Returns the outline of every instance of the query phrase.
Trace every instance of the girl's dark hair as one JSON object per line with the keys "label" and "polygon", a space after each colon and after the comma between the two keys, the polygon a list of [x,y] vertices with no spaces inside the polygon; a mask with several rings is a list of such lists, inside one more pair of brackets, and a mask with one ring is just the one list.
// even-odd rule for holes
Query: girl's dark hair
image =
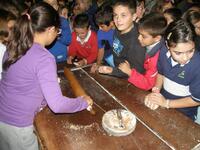
{"label": "girl's dark hair", "polygon": [[22,15],[16,22],[11,32],[8,43],[7,48],[8,57],[6,61],[4,62],[3,67],[4,70],[8,69],[11,65],[18,61],[22,56],[24,56],[31,46],[32,46],[34,38],[34,33],[39,33],[43,32],[49,27],[54,26],[59,29],[60,24],[59,20],[59,16],[55,9],[51,6],[48,4],[44,2],[40,2],[33,6],[28,12],[28,14]]}
{"label": "girl's dark hair", "polygon": [[180,9],[173,7],[175,8],[170,8],[165,10],[164,13],[165,14],[169,14],[173,20],[177,20],[181,18],[182,17],[182,13]]}
{"label": "girl's dark hair", "polygon": [[182,18],[190,24],[193,30],[195,29],[194,24],[195,24],[200,21],[200,11],[193,10],[189,10],[187,11],[183,14]]}
{"label": "girl's dark hair", "polygon": [[194,41],[193,33],[189,24],[185,21],[181,19],[180,20],[174,21],[171,23],[169,25],[166,30],[165,38],[169,47],[176,47],[176,44],[179,43],[185,43],[190,41]]}
{"label": "girl's dark hair", "polygon": [[82,13],[80,14],[79,14],[74,18],[73,27],[76,28],[89,28],[89,18],[87,14],[86,13]]}

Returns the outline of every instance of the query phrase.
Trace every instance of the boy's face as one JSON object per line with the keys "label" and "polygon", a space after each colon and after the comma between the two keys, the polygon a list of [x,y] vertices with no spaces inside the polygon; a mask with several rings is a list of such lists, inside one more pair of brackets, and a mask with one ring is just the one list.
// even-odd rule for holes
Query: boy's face
{"label": "boy's face", "polygon": [[88,32],[88,28],[84,27],[86,28],[74,28],[74,30],[77,36],[82,40],[84,40],[86,37]]}
{"label": "boy's face", "polygon": [[154,37],[151,35],[146,31],[142,29],[139,29],[139,34],[138,39],[141,45],[144,47],[151,45],[159,41],[160,41],[161,37],[162,36],[156,36]]}
{"label": "boy's face", "polygon": [[190,41],[191,42],[183,43],[179,43],[175,45],[177,46],[173,47],[169,47],[169,50],[173,59],[177,62],[182,65],[186,64],[189,60],[193,57],[195,49],[195,45],[194,42]]}
{"label": "boy's face", "polygon": [[200,21],[198,21],[198,22],[194,24],[195,29],[195,33],[199,36],[200,36]]}
{"label": "boy's face", "polygon": [[67,19],[68,17],[68,9],[66,8],[64,8],[61,13],[61,17],[62,16]]}
{"label": "boy's face", "polygon": [[140,2],[142,3],[138,6],[137,6],[136,10],[137,18],[142,18],[144,14],[145,10],[144,6],[144,2]]}
{"label": "boy's face", "polygon": [[165,13],[164,12],[164,16],[167,21],[168,26],[171,22],[173,22],[173,20],[171,16],[169,14]]}
{"label": "boy's face", "polygon": [[86,1],[82,0],[76,0],[76,4],[78,8],[81,12],[85,12],[88,8],[89,7]]}
{"label": "boy's face", "polygon": [[99,29],[105,32],[107,32],[113,28],[113,23],[110,23],[109,26],[108,26],[104,24],[99,25]]}
{"label": "boy's face", "polygon": [[113,15],[114,13],[113,18],[114,22],[118,30],[123,34],[128,32],[132,29],[133,25],[133,20],[134,22],[136,18],[136,14],[132,14],[128,7],[120,5],[116,6],[113,9]]}

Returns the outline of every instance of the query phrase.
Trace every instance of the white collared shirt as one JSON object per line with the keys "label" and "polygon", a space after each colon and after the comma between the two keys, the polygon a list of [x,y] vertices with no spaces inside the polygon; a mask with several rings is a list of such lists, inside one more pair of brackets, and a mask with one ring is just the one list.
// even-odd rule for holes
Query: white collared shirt
{"label": "white collared shirt", "polygon": [[80,42],[82,44],[86,43],[86,41],[87,43],[91,35],[91,30],[89,30],[87,34],[87,35],[84,40],[82,40],[77,36],[76,40]]}

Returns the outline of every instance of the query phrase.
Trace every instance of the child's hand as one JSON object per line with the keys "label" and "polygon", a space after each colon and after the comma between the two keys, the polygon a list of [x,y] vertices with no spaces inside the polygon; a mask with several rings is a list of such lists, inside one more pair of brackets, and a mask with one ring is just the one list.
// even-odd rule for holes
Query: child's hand
{"label": "child's hand", "polygon": [[67,64],[72,64],[72,62],[73,56],[69,56],[67,59]]}
{"label": "child's hand", "polygon": [[99,65],[98,65],[95,63],[94,63],[91,68],[90,72],[92,73],[96,73],[94,72],[98,71]]}
{"label": "child's hand", "polygon": [[149,94],[148,98],[151,102],[156,104],[162,107],[168,107],[166,106],[167,102],[167,101],[162,94],[158,93],[153,93]]}
{"label": "child's hand", "polygon": [[155,110],[160,106],[154,103],[149,99],[149,95],[148,94],[145,98],[144,102],[146,106],[153,110]]}
{"label": "child's hand", "polygon": [[151,93],[147,95],[146,103],[148,104],[149,103],[159,105],[159,106],[168,108],[169,106],[168,107],[169,102],[167,105],[167,100],[164,98],[162,94],[158,93]]}
{"label": "child's hand", "polygon": [[106,74],[111,74],[113,70],[113,68],[108,66],[100,66],[98,70],[99,73]]}
{"label": "child's hand", "polygon": [[120,63],[118,68],[123,72],[127,74],[129,76],[131,76],[131,72],[130,63],[129,65],[128,61],[124,61],[126,62]]}
{"label": "child's hand", "polygon": [[86,59],[82,59],[82,60],[77,61],[79,62],[73,63],[77,66],[75,67],[80,67],[86,65],[87,64],[87,60]]}

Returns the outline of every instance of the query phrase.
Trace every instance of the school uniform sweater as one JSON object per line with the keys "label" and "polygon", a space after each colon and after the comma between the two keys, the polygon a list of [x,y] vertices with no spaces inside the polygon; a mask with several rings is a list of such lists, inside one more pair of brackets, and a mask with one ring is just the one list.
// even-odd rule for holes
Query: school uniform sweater
{"label": "school uniform sweater", "polygon": [[55,60],[52,54],[46,49],[40,45],[35,43],[32,46],[23,57],[22,57],[15,63],[10,66],[7,71],[3,71],[2,75],[2,79],[0,82],[0,121],[12,125],[19,127],[23,127],[31,125],[33,122],[34,117],[37,112],[47,104],[55,113],[70,113],[83,110],[83,109],[87,108],[87,102],[82,99],[81,97],[77,98],[68,98],[62,95],[61,89],[57,80],[56,65]]}
{"label": "school uniform sweater", "polygon": [[[166,99],[168,99],[172,100],[186,97],[190,97],[195,101],[200,102],[200,60],[200,56],[199,52],[195,52],[193,56],[187,64],[183,65],[181,65],[174,61],[171,56],[169,50],[165,50],[160,52],[160,56],[158,62],[158,73],[164,76],[163,83],[163,87],[161,90],[161,92]],[[197,106],[193,107],[183,108],[177,109],[180,111],[193,120],[194,120],[197,113]]]}
{"label": "school uniform sweater", "polygon": [[69,47],[69,51],[68,51],[69,56],[76,56],[80,59],[86,58],[85,59],[87,60],[87,64],[93,63],[96,60],[98,51],[98,43],[96,33],[93,31],[89,30],[87,35],[83,43],[81,43],[81,42],[74,31],[72,34],[72,41]]}

